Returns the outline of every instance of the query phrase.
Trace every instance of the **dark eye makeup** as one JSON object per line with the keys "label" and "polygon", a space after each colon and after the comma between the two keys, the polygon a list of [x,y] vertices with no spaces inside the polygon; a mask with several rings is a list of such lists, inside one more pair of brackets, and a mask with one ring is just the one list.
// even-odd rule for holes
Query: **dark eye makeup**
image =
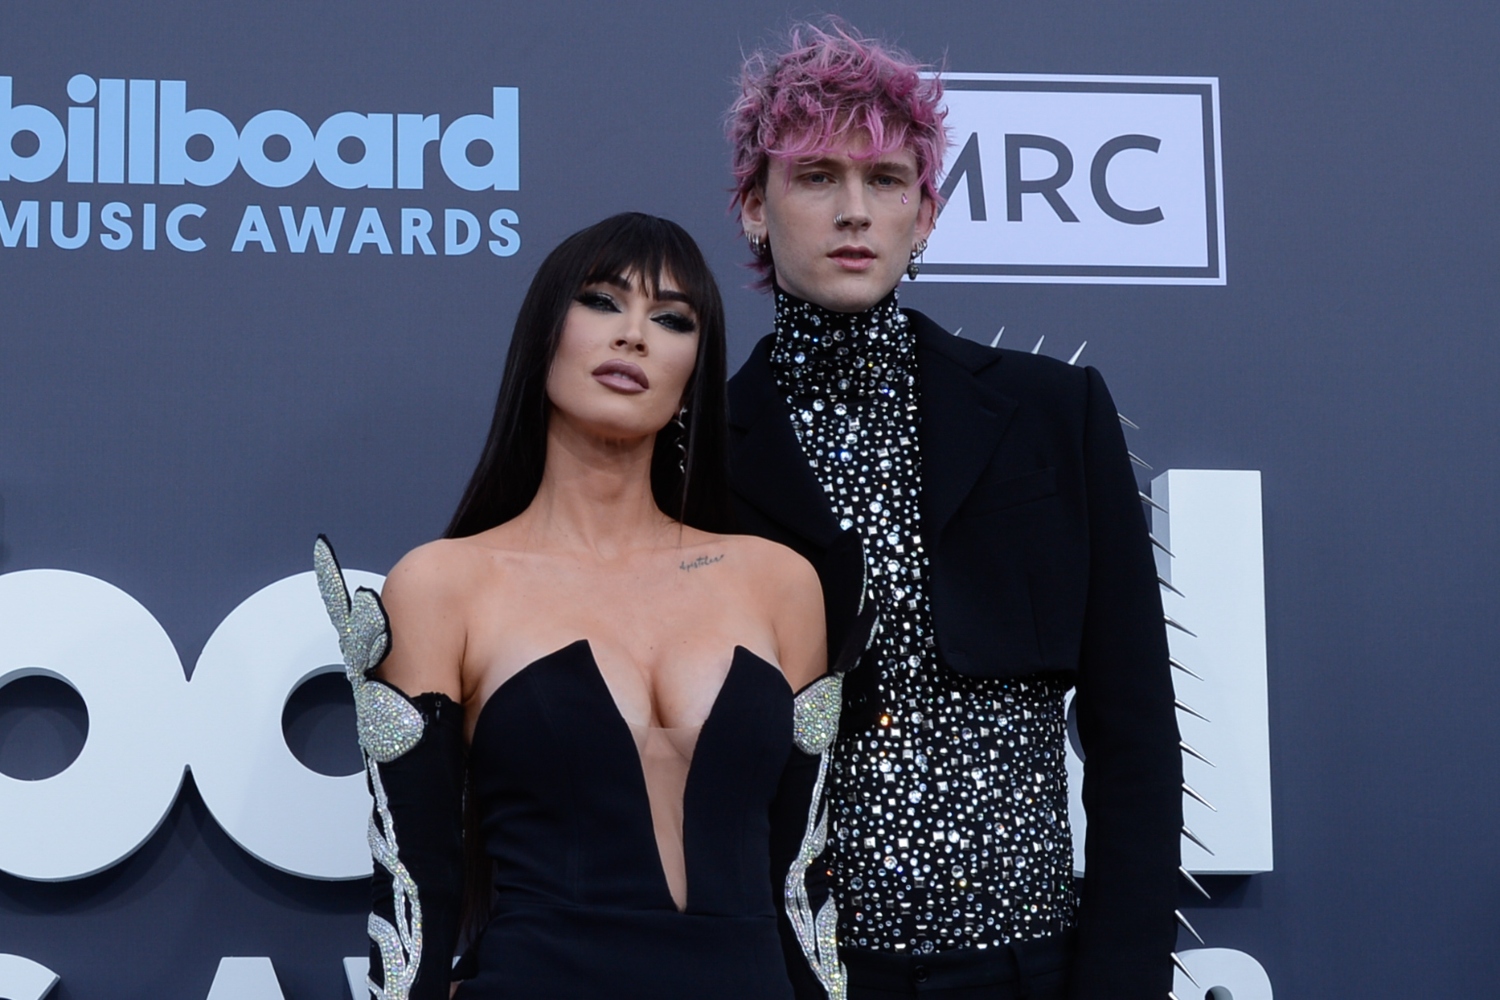
{"label": "dark eye makeup", "polygon": [[575,298],[577,302],[588,308],[604,312],[620,312],[618,305],[612,296],[600,291],[590,289],[586,289],[579,292]]}
{"label": "dark eye makeup", "polygon": [[[623,311],[616,299],[606,292],[595,289],[587,288],[575,295],[575,301],[587,308],[604,313],[618,313]],[[697,329],[697,323],[693,316],[685,312],[674,309],[667,309],[653,314],[652,320],[667,329],[679,333],[694,333]]]}
{"label": "dark eye makeup", "polygon": [[656,322],[670,330],[680,333],[691,333],[696,331],[697,325],[694,319],[690,316],[681,312],[669,310],[655,315],[653,318]]}

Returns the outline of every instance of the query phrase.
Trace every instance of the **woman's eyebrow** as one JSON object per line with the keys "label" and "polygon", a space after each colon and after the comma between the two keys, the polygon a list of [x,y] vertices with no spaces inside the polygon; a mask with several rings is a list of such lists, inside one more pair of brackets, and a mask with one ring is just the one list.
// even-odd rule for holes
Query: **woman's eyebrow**
{"label": "woman's eyebrow", "polygon": [[692,304],[691,300],[687,294],[679,291],[664,289],[659,289],[655,297],[657,301],[662,301],[679,302],[691,306]]}
{"label": "woman's eyebrow", "polygon": [[602,276],[595,278],[587,283],[598,284],[606,284],[627,292],[632,290],[633,286],[631,282],[623,275],[613,275],[611,276]]}

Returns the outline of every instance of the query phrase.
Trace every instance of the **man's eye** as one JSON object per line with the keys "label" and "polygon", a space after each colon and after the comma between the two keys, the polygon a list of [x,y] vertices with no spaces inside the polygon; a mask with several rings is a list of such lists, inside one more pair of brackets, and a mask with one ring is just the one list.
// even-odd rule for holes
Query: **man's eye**
{"label": "man's eye", "polygon": [[893,187],[901,184],[901,179],[887,175],[882,175],[874,178],[874,183],[879,186],[886,187]]}
{"label": "man's eye", "polygon": [[588,308],[604,312],[619,312],[618,307],[613,298],[602,292],[585,290],[577,295],[576,301]]}
{"label": "man's eye", "polygon": [[804,179],[809,183],[816,184],[822,184],[831,181],[831,177],[825,173],[818,172],[805,175]]}
{"label": "man's eye", "polygon": [[670,330],[680,333],[693,333],[697,328],[696,322],[690,316],[674,311],[669,311],[655,316],[656,322]]}

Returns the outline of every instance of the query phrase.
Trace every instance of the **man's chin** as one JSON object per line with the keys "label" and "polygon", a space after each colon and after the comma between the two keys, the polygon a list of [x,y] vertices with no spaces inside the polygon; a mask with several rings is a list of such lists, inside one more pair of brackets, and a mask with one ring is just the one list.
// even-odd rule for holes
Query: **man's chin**
{"label": "man's chin", "polygon": [[859,312],[871,308],[887,296],[895,285],[887,285],[881,276],[870,274],[837,274],[810,290],[809,301],[835,312]]}

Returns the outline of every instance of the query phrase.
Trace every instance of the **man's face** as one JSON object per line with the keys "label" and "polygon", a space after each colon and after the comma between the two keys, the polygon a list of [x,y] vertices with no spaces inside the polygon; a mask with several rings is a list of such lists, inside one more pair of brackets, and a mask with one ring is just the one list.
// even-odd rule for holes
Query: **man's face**
{"label": "man's face", "polygon": [[869,142],[860,137],[817,158],[804,160],[771,159],[764,189],[758,188],[744,198],[742,216],[747,235],[768,239],[778,285],[787,293],[832,310],[851,313],[872,307],[894,289],[911,258],[912,249],[932,231],[936,206],[922,195],[915,153],[905,148],[879,157],[861,158]]}

